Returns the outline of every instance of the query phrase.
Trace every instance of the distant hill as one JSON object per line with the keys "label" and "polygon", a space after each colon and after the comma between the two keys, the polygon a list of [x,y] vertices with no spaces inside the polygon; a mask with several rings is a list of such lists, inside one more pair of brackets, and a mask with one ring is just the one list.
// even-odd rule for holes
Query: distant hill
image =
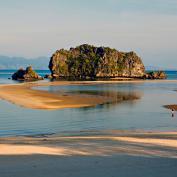
{"label": "distant hill", "polygon": [[18,69],[22,67],[25,68],[30,65],[35,69],[39,69],[44,70],[48,69],[48,64],[50,59],[47,57],[41,57],[30,59],[25,58],[21,57],[12,57],[4,56],[0,56],[0,69]]}
{"label": "distant hill", "polygon": [[145,66],[147,72],[148,71],[161,71],[159,70],[164,71],[176,71],[177,69],[175,68],[159,67],[155,66]]}

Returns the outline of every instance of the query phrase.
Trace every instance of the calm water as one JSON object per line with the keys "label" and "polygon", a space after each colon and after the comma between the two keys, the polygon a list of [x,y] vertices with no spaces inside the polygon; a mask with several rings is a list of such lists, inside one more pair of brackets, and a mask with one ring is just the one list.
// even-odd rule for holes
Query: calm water
{"label": "calm water", "polygon": [[[148,130],[160,130],[164,131],[168,130],[172,131],[177,129],[177,113],[175,118],[172,118],[170,113],[168,110],[164,109],[162,105],[169,104],[177,104],[177,92],[173,91],[177,89],[177,83],[141,83],[137,84],[131,83],[121,84],[110,84],[86,86],[60,86],[41,87],[40,89],[46,90],[57,93],[59,90],[68,93],[86,93],[84,92],[95,94],[101,93],[121,95],[133,95],[138,96],[138,99],[121,102],[121,103],[99,106],[91,108],[69,109],[51,111],[26,109],[1,100],[0,103],[0,136],[29,135],[59,133],[71,133],[74,131],[105,130],[110,130],[114,129],[123,130],[121,129],[130,130],[135,130],[139,129]],[[12,83],[12,81],[8,79],[13,71],[9,70],[9,71],[0,71],[0,83]],[[177,72],[168,72],[169,79],[177,79]],[[47,71],[40,71],[42,76],[49,72]]]}
{"label": "calm water", "polygon": [[[13,81],[10,79],[12,75],[16,70],[0,70],[0,84],[15,83],[17,82]],[[48,70],[37,70],[37,73],[43,77],[47,74],[50,74],[50,71]]]}

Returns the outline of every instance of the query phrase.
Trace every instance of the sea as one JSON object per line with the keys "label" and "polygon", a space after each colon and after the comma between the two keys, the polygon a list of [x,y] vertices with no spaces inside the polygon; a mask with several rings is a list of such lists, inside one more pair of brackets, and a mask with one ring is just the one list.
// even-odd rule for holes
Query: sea
{"label": "sea", "polygon": [[[98,94],[102,93],[113,94],[118,96],[133,95],[138,98],[134,100],[128,100],[112,104],[98,105],[96,107],[82,108],[76,108],[50,111],[46,110],[35,110],[21,107],[8,102],[4,100],[0,100],[0,137],[17,136],[38,136],[54,134],[66,135],[73,135],[73,133],[86,132],[84,133],[105,130],[125,130],[162,131],[177,131],[177,112],[173,118],[170,111],[163,107],[163,105],[172,104],[177,104],[177,71],[166,71],[169,80],[176,80],[176,82],[154,82],[132,83],[99,84],[95,85],[69,86],[49,86],[34,88],[33,89],[47,90],[57,94],[59,91],[76,94],[89,93]],[[11,84],[18,83],[10,79],[15,70],[0,70],[0,84]],[[36,70],[42,76],[50,73],[50,71],[48,70]]]}

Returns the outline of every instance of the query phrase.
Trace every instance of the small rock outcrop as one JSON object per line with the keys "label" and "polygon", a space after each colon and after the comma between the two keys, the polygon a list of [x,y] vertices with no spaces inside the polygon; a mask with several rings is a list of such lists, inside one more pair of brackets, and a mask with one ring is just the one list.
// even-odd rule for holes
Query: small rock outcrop
{"label": "small rock outcrop", "polygon": [[33,70],[31,66],[27,67],[25,71],[23,68],[20,69],[12,75],[12,79],[15,80],[29,81],[34,80],[40,80],[44,79],[40,76]]}
{"label": "small rock outcrop", "polygon": [[150,80],[155,79],[167,79],[167,76],[165,72],[161,71],[151,71],[153,72],[149,72],[144,75],[144,79],[152,79]]}
{"label": "small rock outcrop", "polygon": [[62,49],[55,52],[50,60],[49,67],[53,78],[66,77],[85,79],[89,78],[93,79],[98,78],[110,78],[123,77],[142,78],[145,74],[145,68],[143,63],[140,57],[134,52],[122,52],[115,50],[117,49],[112,49],[108,47],[97,47],[90,45],[85,44],[79,46],[75,48],[70,48],[70,50],[66,50]]}

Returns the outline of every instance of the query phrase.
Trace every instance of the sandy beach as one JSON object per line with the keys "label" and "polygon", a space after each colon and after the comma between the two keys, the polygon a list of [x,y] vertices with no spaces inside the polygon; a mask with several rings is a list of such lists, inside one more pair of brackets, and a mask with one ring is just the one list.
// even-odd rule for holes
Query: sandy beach
{"label": "sandy beach", "polygon": [[[100,177],[115,177],[119,176],[124,177],[130,177],[134,176],[139,177],[168,177],[166,176],[176,177],[177,155],[177,132],[172,132],[144,131],[140,130],[134,131],[128,131],[109,130],[105,131],[71,132],[70,135],[66,134],[60,135],[55,134],[51,135],[21,136],[0,138],[0,177],[17,177],[22,176],[29,177],[33,176],[40,177],[72,177]],[[58,82],[39,82],[19,84],[9,85],[0,85],[0,98],[20,106],[33,109],[44,109],[51,110],[67,108],[75,108],[89,106],[96,106],[96,105],[114,101],[112,96],[96,95],[89,95],[85,94],[81,96],[72,94],[64,94],[59,92],[55,93],[51,93],[47,91],[35,90],[34,87],[45,86],[76,85],[89,84],[105,84],[124,83],[159,82],[177,82],[175,81],[107,81],[85,82],[69,82],[62,81]],[[131,98],[135,99],[139,98]]]}
{"label": "sandy beach", "polygon": [[65,177],[75,176],[79,177],[84,176],[91,176],[95,177],[100,176],[106,177],[111,176],[120,176],[125,177],[136,176],[138,177],[143,176],[147,177],[149,176],[164,177],[170,172],[172,177],[176,175],[177,156],[177,132],[143,132],[119,131],[113,130],[115,131],[89,132],[75,136],[60,136],[56,135],[37,137],[20,137],[0,138],[0,164],[1,162],[0,173],[2,177],[12,176],[16,177],[21,176],[25,176],[27,177],[32,175],[40,177],[60,176]]}
{"label": "sandy beach", "polygon": [[[1,150],[0,155],[29,155],[34,154],[64,156],[82,155],[85,156],[107,156],[112,155],[118,153],[124,153],[134,155],[161,156],[166,157],[177,158],[177,152],[171,152],[165,151],[165,148],[177,149],[177,132],[154,132],[132,131],[125,131],[112,130],[108,131],[102,131],[78,132],[78,135],[67,136],[55,135],[51,135],[25,136],[0,138],[0,148]],[[162,147],[157,150],[150,149],[153,147]],[[142,148],[133,148],[133,146],[139,147],[141,144]]]}

